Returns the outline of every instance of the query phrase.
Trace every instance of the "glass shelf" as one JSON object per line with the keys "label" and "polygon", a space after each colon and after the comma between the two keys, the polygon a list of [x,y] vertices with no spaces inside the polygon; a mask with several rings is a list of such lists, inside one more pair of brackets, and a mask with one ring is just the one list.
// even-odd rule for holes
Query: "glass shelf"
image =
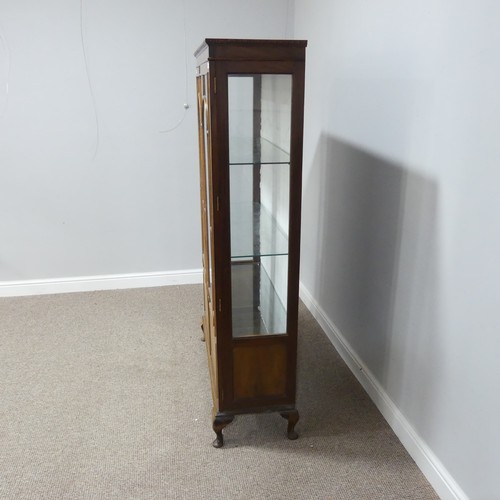
{"label": "glass shelf", "polygon": [[287,236],[267,210],[258,203],[245,202],[231,204],[231,259],[244,258],[251,258],[261,256],[267,256],[288,255],[288,240]]}
{"label": "glass shelf", "polygon": [[230,144],[230,165],[266,164],[286,164],[290,162],[290,155],[285,151],[273,143],[261,137],[254,141],[250,138],[236,137],[231,137]]}
{"label": "glass shelf", "polygon": [[[278,295],[266,270],[266,266],[252,262],[233,263],[232,268],[232,323],[233,337],[241,337],[282,334],[286,334],[286,326],[287,316],[286,309]],[[271,259],[287,260],[287,257],[274,257]]]}

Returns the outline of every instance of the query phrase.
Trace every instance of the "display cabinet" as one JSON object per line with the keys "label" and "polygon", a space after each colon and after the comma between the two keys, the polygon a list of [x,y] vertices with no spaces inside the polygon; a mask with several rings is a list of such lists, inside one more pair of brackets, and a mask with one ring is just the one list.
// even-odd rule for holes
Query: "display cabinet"
{"label": "display cabinet", "polygon": [[213,428],[216,434],[215,447],[223,446],[223,430],[237,414],[276,411],[288,420],[287,433],[290,439],[298,438],[295,429],[299,416],[296,406],[296,377],[302,151],[305,51],[307,41],[206,39],[196,52],[200,175],[204,311],[202,327],[206,344],[213,399]]}

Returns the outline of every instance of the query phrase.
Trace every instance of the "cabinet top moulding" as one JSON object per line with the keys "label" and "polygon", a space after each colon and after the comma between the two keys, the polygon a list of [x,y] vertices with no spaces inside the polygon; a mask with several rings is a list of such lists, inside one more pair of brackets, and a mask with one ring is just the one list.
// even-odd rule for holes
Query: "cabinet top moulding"
{"label": "cabinet top moulding", "polygon": [[240,60],[241,61],[261,60],[274,61],[286,60],[305,61],[305,56],[306,40],[250,39],[219,39],[207,38],[194,53],[198,65],[206,61]]}

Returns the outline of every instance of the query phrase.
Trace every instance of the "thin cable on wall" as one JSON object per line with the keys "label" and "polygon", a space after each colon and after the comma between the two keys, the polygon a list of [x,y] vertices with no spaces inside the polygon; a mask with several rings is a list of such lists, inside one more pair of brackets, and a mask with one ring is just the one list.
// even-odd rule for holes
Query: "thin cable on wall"
{"label": "thin cable on wall", "polygon": [[187,48],[187,37],[186,14],[186,2],[185,0],[182,2],[183,10],[183,19],[184,41],[184,45],[185,79],[185,98],[183,106],[184,110],[181,119],[173,126],[165,130],[161,130],[160,133],[168,133],[172,132],[181,126],[187,114],[187,111],[190,107],[188,103],[188,71]]}
{"label": "thin cable on wall", "polygon": [[83,0],[80,0],[80,33],[82,50],[85,67],[86,74],[88,83],[89,91],[91,98],[95,122],[96,137],[94,153],[91,159],[95,159],[99,148],[100,134],[99,120],[98,116],[95,96],[90,75],[85,38],[85,27],[84,4]]}
{"label": "thin cable on wall", "polygon": [[[0,117],[4,116],[7,106],[9,95],[9,85],[10,79],[11,61],[10,50],[6,38],[2,34],[2,30],[0,30],[0,44],[5,55],[5,82],[4,87],[5,91],[4,94],[3,103],[0,107]],[[3,93],[0,89],[0,95]]]}

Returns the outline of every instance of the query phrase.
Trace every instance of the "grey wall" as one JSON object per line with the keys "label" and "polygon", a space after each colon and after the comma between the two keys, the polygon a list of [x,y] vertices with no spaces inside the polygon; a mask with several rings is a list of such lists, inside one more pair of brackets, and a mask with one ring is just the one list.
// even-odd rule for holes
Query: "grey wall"
{"label": "grey wall", "polygon": [[[290,29],[293,12],[288,0],[246,2],[229,0],[190,0],[100,1],[27,0],[12,2],[0,1],[0,281],[44,279],[115,274],[160,272],[201,268],[197,139],[193,52],[205,37],[285,37]],[[186,101],[192,107],[185,113],[183,105]]]}
{"label": "grey wall", "polygon": [[499,387],[500,317],[500,216],[500,142],[497,137],[500,126],[500,4],[486,0],[402,2],[398,1],[296,0],[296,37],[309,39],[307,66],[301,281],[417,434],[471,499],[486,500],[498,499],[500,460],[500,396]]}

